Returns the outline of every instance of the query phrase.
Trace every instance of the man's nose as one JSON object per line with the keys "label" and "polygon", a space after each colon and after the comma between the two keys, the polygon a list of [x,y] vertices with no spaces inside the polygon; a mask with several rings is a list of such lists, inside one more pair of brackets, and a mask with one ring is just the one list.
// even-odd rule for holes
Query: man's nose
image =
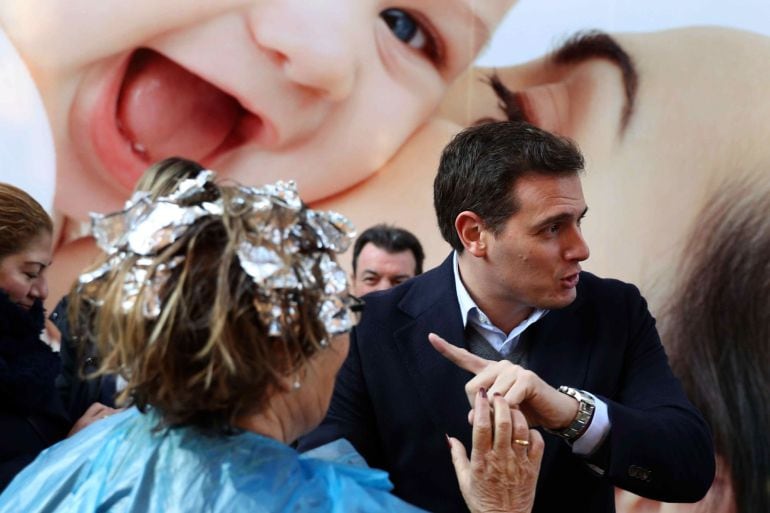
{"label": "man's nose", "polygon": [[373,289],[373,291],[379,291],[386,290],[392,287],[393,286],[389,280],[387,279],[381,279]]}
{"label": "man's nose", "polygon": [[296,0],[274,0],[257,11],[253,24],[256,42],[264,49],[269,52],[290,81],[309,89],[316,91],[332,101],[340,101],[349,96],[353,88],[357,65],[356,53],[361,45],[354,40],[353,33],[357,25],[356,20],[345,17],[340,4],[334,2],[315,0],[301,2]]}
{"label": "man's nose", "polygon": [[565,252],[565,259],[572,261],[584,261],[588,259],[590,255],[590,250],[585,240],[579,227],[575,227],[571,232],[569,243]]}

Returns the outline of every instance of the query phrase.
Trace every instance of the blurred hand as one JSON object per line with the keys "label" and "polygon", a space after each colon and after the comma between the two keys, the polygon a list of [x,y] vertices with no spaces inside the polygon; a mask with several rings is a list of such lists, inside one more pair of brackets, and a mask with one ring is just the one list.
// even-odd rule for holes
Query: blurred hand
{"label": "blurred hand", "polygon": [[536,431],[529,429],[525,418],[519,410],[510,408],[501,395],[493,396],[494,413],[485,392],[482,388],[475,396],[472,447],[470,460],[462,443],[455,438],[447,437],[461,492],[468,507],[472,513],[528,513],[532,511],[536,485],[544,448],[542,436]]}
{"label": "blurred hand", "polygon": [[98,402],[91,404],[84,414],[76,421],[67,436],[69,437],[93,423],[97,421],[124,410],[125,408],[115,409]]}
{"label": "blurred hand", "polygon": [[44,328],[46,336],[51,344],[59,345],[61,341],[61,332],[57,327],[50,319],[46,318],[44,324]]}
{"label": "blurred hand", "polygon": [[[519,407],[531,427],[541,426],[554,430],[567,428],[576,416],[578,408],[578,402],[549,385],[533,372],[514,364],[507,360],[497,361],[486,360],[448,342],[436,334],[431,333],[428,338],[432,345],[438,352],[458,366],[476,375],[466,384],[465,389],[469,402],[473,408],[475,396],[481,388],[485,388],[490,396],[502,394],[509,407]],[[472,409],[468,420],[472,423],[474,413]]]}

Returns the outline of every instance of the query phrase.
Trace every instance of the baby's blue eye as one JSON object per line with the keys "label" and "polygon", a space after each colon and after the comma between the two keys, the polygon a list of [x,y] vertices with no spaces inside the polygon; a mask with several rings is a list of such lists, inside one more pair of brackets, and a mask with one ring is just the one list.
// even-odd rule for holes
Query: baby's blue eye
{"label": "baby's blue eye", "polygon": [[428,40],[424,31],[420,25],[413,16],[401,9],[392,8],[381,11],[380,15],[395,36],[397,38],[412,47],[422,50],[426,47]]}

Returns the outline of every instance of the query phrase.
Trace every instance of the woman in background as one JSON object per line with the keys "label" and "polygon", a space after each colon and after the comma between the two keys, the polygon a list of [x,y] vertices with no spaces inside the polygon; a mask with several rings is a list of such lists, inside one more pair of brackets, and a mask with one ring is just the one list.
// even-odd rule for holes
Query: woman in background
{"label": "woman in background", "polygon": [[43,301],[48,294],[46,272],[51,262],[52,221],[39,204],[22,190],[0,182],[0,433],[0,491],[4,488],[17,473],[35,458],[40,451],[65,437],[70,428],[70,422],[55,392],[54,381],[59,371],[59,358],[41,338],[45,316]]}

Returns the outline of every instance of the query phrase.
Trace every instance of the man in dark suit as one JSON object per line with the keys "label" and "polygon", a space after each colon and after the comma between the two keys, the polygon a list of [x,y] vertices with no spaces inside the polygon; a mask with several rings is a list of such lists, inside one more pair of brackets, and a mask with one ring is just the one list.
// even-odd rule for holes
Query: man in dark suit
{"label": "man in dark suit", "polygon": [[[434,200],[441,234],[456,250],[439,267],[386,292],[367,295],[362,323],[352,332],[350,354],[338,376],[331,407],[322,425],[299,443],[305,449],[339,437],[348,438],[372,466],[389,471],[397,495],[414,504],[438,512],[465,511],[445,441],[446,432],[470,447],[469,400],[480,388],[503,395],[509,404],[520,408],[531,424],[545,430],[546,445],[534,511],[614,512],[613,485],[647,497],[672,502],[696,501],[705,494],[714,476],[714,452],[709,429],[672,374],[646,303],[634,286],[581,272],[580,263],[590,255],[579,226],[587,210],[578,174],[584,162],[577,148],[570,142],[527,124],[503,122],[472,127],[457,136],[445,149],[434,185]],[[431,332],[441,336],[457,348],[431,336],[439,354],[427,339]]]}

